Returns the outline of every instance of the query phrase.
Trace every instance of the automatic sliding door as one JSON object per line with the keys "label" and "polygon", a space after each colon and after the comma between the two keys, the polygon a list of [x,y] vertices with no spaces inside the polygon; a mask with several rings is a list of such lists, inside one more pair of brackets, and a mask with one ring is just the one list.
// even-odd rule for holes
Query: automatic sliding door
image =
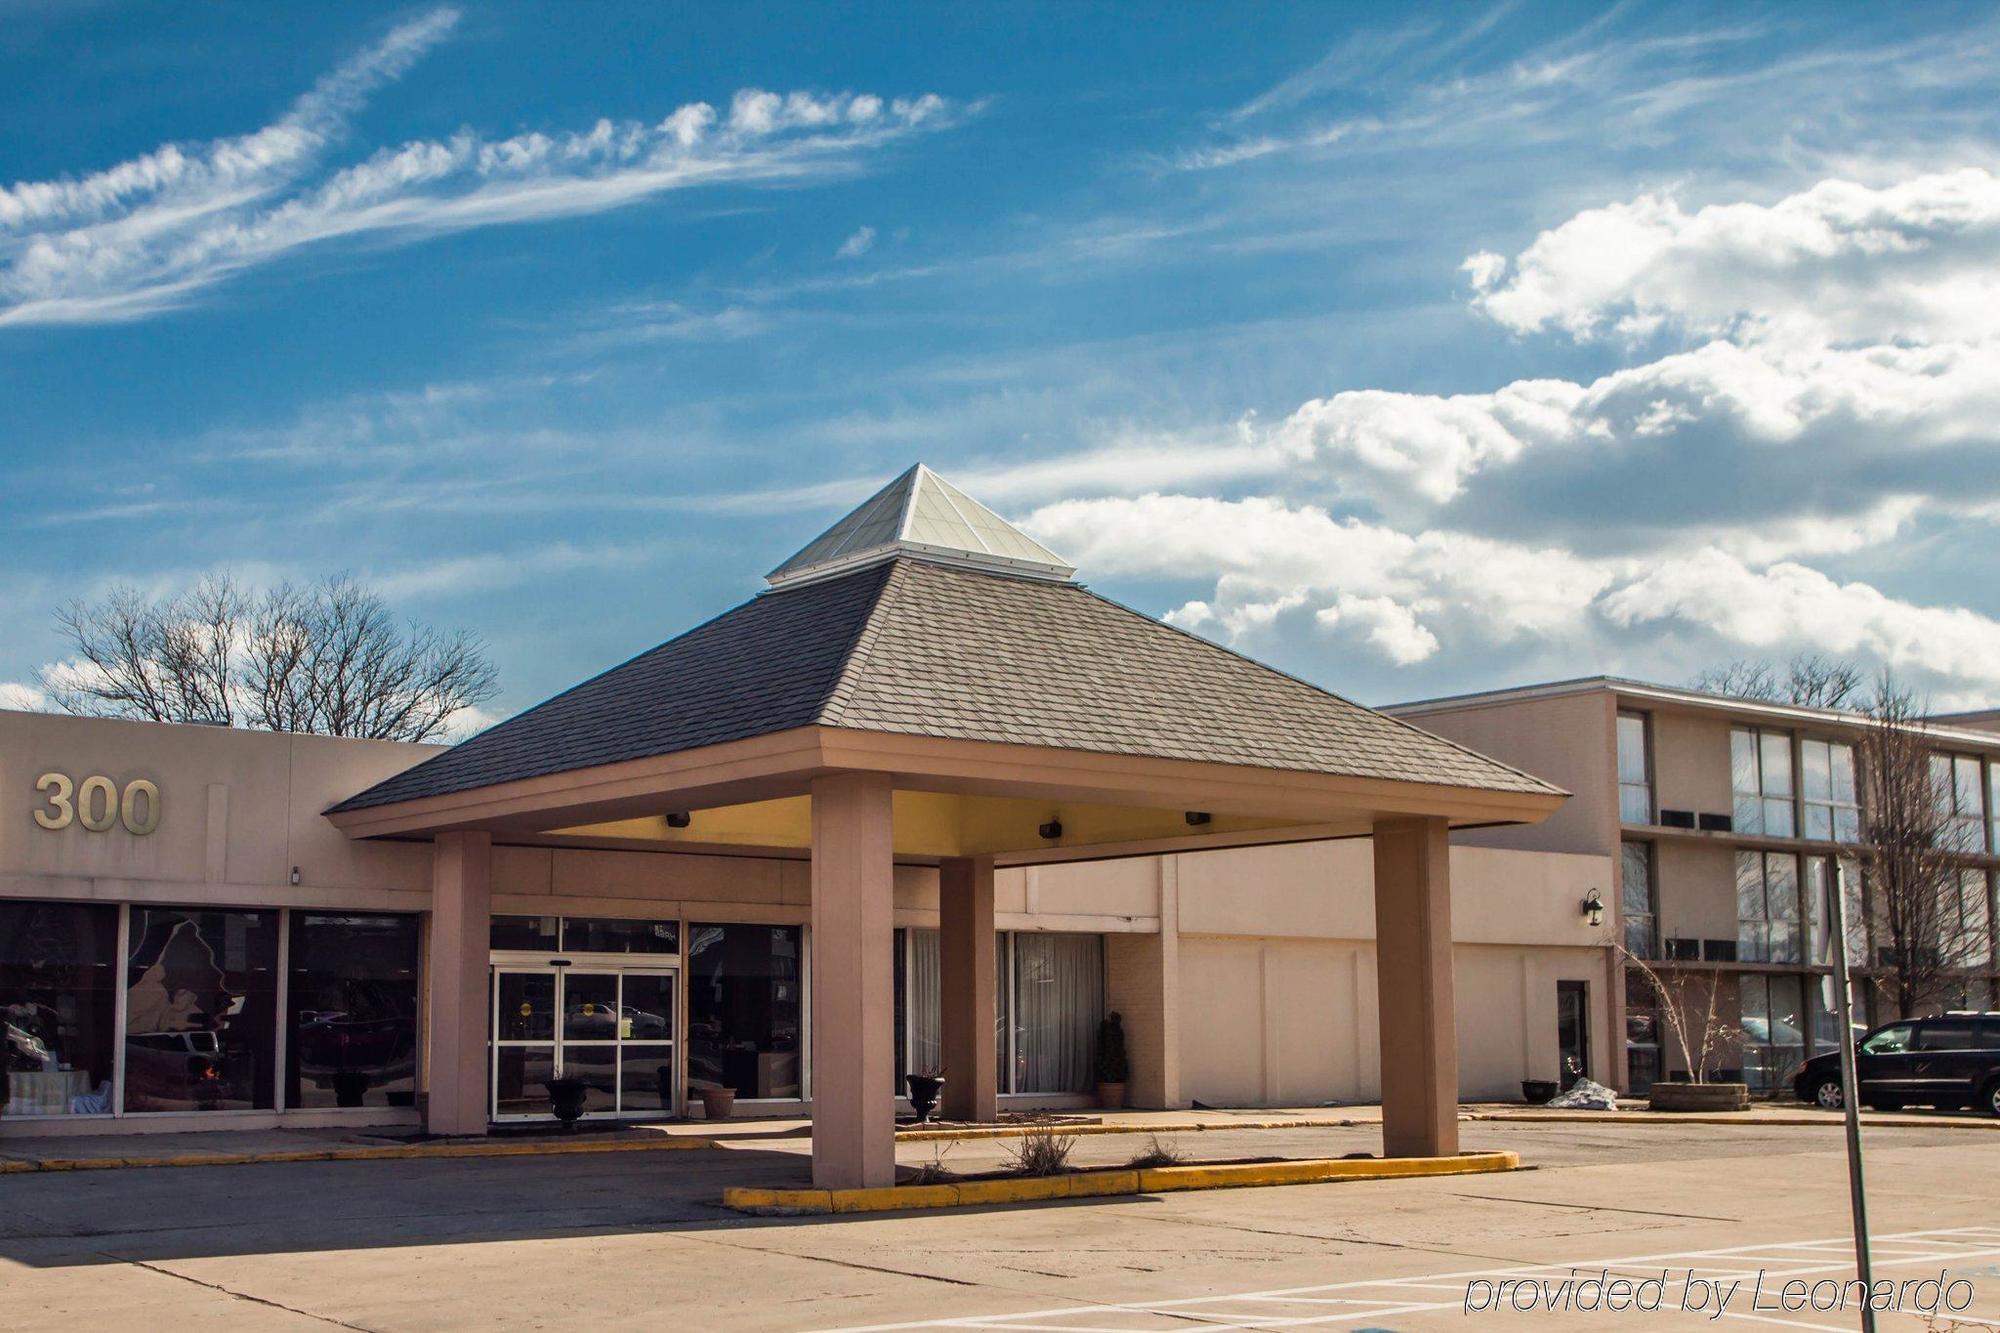
{"label": "automatic sliding door", "polygon": [[551,1108],[546,1084],[556,1076],[557,973],[552,969],[495,971],[492,1116],[497,1120],[547,1117]]}

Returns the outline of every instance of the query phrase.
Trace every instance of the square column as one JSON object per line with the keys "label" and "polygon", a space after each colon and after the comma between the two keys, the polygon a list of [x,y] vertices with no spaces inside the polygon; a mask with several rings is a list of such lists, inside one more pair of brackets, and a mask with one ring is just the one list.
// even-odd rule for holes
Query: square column
{"label": "square column", "polygon": [[1384,1151],[1386,1156],[1436,1157],[1458,1153],[1458,1090],[1452,957],[1447,822],[1436,817],[1378,821],[1373,831],[1378,1003]]}
{"label": "square column", "polygon": [[488,1060],[491,868],[491,836],[483,831],[439,834],[434,843],[433,900],[427,946],[428,1009],[425,1026],[428,1046],[428,1108],[425,1127],[433,1134],[482,1135],[487,1132],[489,1105]]}
{"label": "square column", "polygon": [[994,867],[992,857],[944,859],[940,865],[941,1058],[947,1076],[942,1095],[942,1113],[950,1120],[985,1122],[997,1120],[996,1001],[994,902]]}
{"label": "square column", "polygon": [[893,1185],[895,1172],[892,783],[887,773],[847,773],[813,779],[811,795],[812,843],[811,875],[812,1127],[813,1183],[823,1188]]}

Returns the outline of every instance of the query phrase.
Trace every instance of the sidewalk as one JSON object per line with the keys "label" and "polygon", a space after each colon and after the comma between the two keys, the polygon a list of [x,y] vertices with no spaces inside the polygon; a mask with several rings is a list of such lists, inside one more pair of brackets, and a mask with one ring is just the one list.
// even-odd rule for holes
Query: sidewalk
{"label": "sidewalk", "polygon": [[[188,1166],[320,1161],[356,1161],[687,1150],[809,1137],[811,1121],[803,1116],[710,1122],[698,1120],[632,1124],[613,1130],[413,1141],[383,1130],[308,1129],[55,1135],[0,1140],[0,1173],[154,1166]],[[1364,1127],[1381,1123],[1379,1104],[1332,1107],[1200,1109],[1061,1113],[1053,1124],[903,1125],[896,1134],[900,1143],[1011,1138],[1046,1129],[1068,1136]],[[1840,1114],[1800,1105],[1758,1102],[1749,1111],[1729,1113],[1656,1113],[1637,1108],[1607,1112],[1553,1110],[1516,1104],[1462,1104],[1461,1122],[1567,1123],[1648,1128],[1693,1123],[1838,1128]],[[1862,1112],[1864,1128],[1941,1128],[2000,1131],[2000,1118],[1965,1115]]]}

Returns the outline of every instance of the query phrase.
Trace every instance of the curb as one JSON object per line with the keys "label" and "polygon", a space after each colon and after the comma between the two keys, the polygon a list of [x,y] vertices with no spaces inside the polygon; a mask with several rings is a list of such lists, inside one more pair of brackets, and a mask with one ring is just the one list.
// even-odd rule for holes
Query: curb
{"label": "curb", "polygon": [[1259,1163],[1088,1170],[1060,1176],[969,1181],[928,1185],[827,1189],[779,1189],[734,1186],[724,1190],[723,1205],[736,1211],[762,1215],[846,1214],[977,1206],[1094,1197],[1111,1197],[1170,1192],[1347,1181],[1463,1175],[1521,1169],[1518,1153],[1488,1150],[1444,1158],[1312,1159]]}
{"label": "curb", "polygon": [[1170,1134],[1233,1130],[1262,1130],[1364,1127],[1378,1123],[1371,1120],[1316,1118],[1152,1124],[1105,1122],[1006,1125],[932,1129],[914,1128],[897,1130],[896,1142],[951,1141],[1019,1137],[1048,1133],[1063,1137],[1106,1134]]}
{"label": "curb", "polygon": [[[1498,1123],[1543,1123],[1666,1126],[1681,1124],[1714,1124],[1786,1127],[1815,1126],[1839,1129],[1841,1119],[1798,1115],[1755,1115],[1747,1111],[1727,1112],[1657,1112],[1637,1110],[1625,1112],[1507,1112],[1473,1113],[1460,1117],[1465,1120]],[[1864,1128],[1902,1128],[2000,1130],[2000,1118],[1987,1120],[1967,1118],[1922,1118],[1892,1115],[1876,1116],[1864,1113],[1860,1122]]]}
{"label": "curb", "polygon": [[716,1140],[681,1136],[642,1141],[602,1141],[567,1143],[467,1143],[432,1145],[405,1145],[231,1153],[196,1153],[138,1157],[18,1158],[0,1160],[0,1173],[53,1172],[132,1168],[192,1167],[327,1162],[418,1160],[433,1158],[471,1158],[685,1150],[715,1147]]}

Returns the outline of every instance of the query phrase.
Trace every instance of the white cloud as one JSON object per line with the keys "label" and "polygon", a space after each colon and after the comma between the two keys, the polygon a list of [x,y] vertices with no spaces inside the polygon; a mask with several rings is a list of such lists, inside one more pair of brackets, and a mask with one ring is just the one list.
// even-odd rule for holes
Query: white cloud
{"label": "white cloud", "polygon": [[35,711],[45,711],[49,705],[46,693],[37,686],[19,682],[0,681],[0,710]]}
{"label": "white cloud", "polygon": [[858,258],[873,248],[877,233],[873,226],[863,225],[845,239],[836,252],[837,257],[845,259]]}
{"label": "white cloud", "polygon": [[1255,641],[1295,614],[1401,668],[1444,654],[1468,654],[1503,645],[1606,658],[1619,631],[1682,626],[1708,636],[1722,653],[1773,653],[1806,644],[1832,654],[1883,662],[1918,678],[2000,689],[2000,621],[1966,608],[1927,606],[1892,597],[1863,582],[1840,582],[1794,561],[1756,562],[1717,548],[1664,559],[1599,558],[1437,529],[1413,534],[1267,498],[1239,500],[1147,495],[1059,502],[1033,512],[1023,526],[1092,573],[1142,578],[1213,579],[1214,596],[1186,603],[1167,617],[1172,623],[1232,642]]}
{"label": "white cloud", "polygon": [[1833,178],[1767,205],[1738,201],[1687,211],[1671,196],[1651,194],[1579,213],[1540,236],[1511,263],[1485,251],[1466,260],[1478,308],[1510,329],[1525,332],[1554,327],[1584,339],[1612,333],[1646,335],[1666,325],[1704,338],[1735,332],[1842,344],[1989,340],[2000,335],[2000,178],[1981,167],[1921,175],[1881,188]]}
{"label": "white cloud", "polygon": [[452,27],[456,12],[443,9],[402,27],[334,72],[276,123],[251,135],[194,148],[174,145],[80,180],[23,183],[0,193],[0,324],[104,322],[139,318],[179,304],[231,275],[310,246],[367,235],[404,242],[456,230],[601,212],[671,191],[721,184],[796,181],[856,170],[860,155],[920,128],[946,123],[952,107],[936,95],[886,102],[872,94],[738,91],[725,121],[705,102],[683,106],[656,122],[599,120],[587,130],[525,133],[494,141],[467,129],[447,139],[408,141],[326,174],[318,162],[370,90],[405,71]]}

